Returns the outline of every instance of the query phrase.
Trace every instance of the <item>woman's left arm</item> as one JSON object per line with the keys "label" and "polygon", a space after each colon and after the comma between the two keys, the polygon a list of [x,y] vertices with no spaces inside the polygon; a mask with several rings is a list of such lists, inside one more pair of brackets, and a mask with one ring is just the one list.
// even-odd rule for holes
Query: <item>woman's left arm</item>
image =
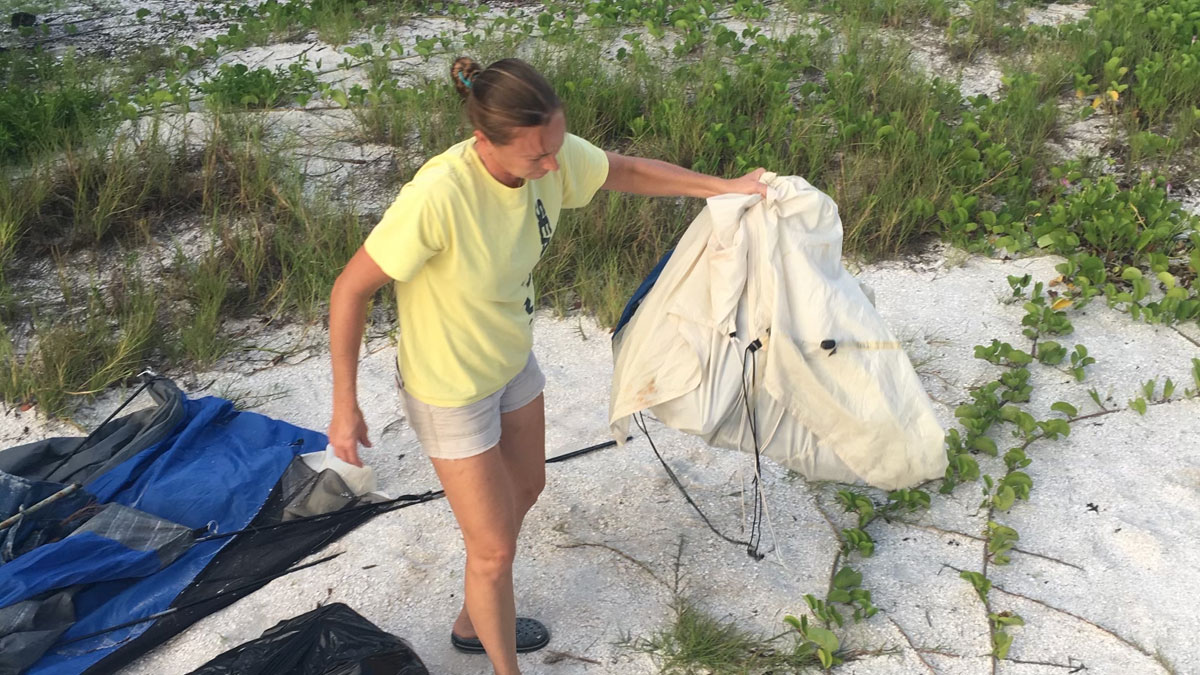
{"label": "woman's left arm", "polygon": [[649,196],[687,196],[705,199],[717,195],[731,193],[766,195],[766,184],[758,182],[765,170],[760,168],[736,179],[725,179],[695,172],[664,161],[622,155],[606,151],[609,162],[608,176],[601,188]]}

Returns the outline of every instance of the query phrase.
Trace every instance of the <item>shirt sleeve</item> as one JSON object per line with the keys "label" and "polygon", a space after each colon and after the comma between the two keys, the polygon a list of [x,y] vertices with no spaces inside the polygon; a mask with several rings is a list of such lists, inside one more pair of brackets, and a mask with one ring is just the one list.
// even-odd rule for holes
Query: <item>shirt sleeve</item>
{"label": "shirt sleeve", "polygon": [[587,205],[608,177],[609,163],[605,152],[584,139],[568,133],[565,137],[563,146],[557,158],[563,183],[563,197],[562,208],[577,208]]}
{"label": "shirt sleeve", "polygon": [[409,183],[402,188],[399,194],[383,215],[380,221],[365,239],[364,248],[373,261],[391,278],[404,282],[411,281],[427,260],[445,248],[446,242],[446,224],[443,209],[439,208],[439,196],[415,183]]}

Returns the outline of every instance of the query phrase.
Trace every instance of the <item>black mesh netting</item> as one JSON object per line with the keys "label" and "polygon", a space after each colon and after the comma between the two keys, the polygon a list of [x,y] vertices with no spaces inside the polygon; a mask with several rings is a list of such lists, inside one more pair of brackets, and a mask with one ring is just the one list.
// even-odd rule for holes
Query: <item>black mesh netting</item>
{"label": "black mesh netting", "polygon": [[114,673],[204,617],[225,607],[260,588],[300,560],[318,551],[376,515],[399,507],[393,502],[373,503],[353,496],[337,474],[329,470],[317,475],[297,459],[285,473],[250,526],[235,537],[173,602],[171,613],[156,620],[148,629],[87,670],[86,675]]}

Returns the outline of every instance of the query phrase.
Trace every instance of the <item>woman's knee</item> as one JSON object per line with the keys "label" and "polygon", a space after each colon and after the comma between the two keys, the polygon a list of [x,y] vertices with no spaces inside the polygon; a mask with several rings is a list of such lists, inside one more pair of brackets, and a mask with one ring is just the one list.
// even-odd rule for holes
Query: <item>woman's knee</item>
{"label": "woman's knee", "polygon": [[543,475],[535,479],[532,479],[518,490],[516,496],[518,509],[522,513],[529,510],[537,501],[544,490],[545,486],[545,476]]}
{"label": "woman's knee", "polygon": [[469,572],[491,578],[497,578],[510,574],[516,553],[515,540],[510,542],[497,541],[484,543],[467,544],[467,568]]}

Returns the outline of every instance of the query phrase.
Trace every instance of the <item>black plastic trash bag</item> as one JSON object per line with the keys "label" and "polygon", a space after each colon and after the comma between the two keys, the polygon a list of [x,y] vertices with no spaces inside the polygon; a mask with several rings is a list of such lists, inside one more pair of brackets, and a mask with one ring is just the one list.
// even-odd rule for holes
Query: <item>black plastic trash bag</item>
{"label": "black plastic trash bag", "polygon": [[189,675],[430,675],[419,656],[405,640],[382,631],[345,604],[334,603],[280,623],[264,632],[261,637],[223,653]]}

